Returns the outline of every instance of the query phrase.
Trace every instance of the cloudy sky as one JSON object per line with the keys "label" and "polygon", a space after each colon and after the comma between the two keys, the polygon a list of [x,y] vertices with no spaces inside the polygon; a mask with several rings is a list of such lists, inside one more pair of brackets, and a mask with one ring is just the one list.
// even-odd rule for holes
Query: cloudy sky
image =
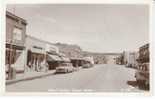
{"label": "cloudy sky", "polygon": [[97,5],[92,5],[84,4],[86,5],[70,4],[72,5],[62,4],[57,5],[51,4],[32,4],[23,5],[7,5],[7,10],[27,20],[28,23],[27,28],[27,34],[38,38],[44,40],[46,40],[53,43],[58,42],[71,44],[75,44],[79,45],[82,49],[86,51],[101,52],[121,52],[124,50],[133,50],[137,49],[144,44],[149,42],[148,17],[149,19],[148,12],[148,5],[111,5],[113,4],[107,5],[103,4]]}

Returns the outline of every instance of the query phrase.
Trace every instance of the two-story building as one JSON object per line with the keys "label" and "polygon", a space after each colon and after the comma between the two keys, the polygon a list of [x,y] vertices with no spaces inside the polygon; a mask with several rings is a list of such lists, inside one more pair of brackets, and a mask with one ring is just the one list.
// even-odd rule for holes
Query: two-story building
{"label": "two-story building", "polygon": [[[24,48],[25,50],[24,42],[25,44],[26,31],[26,27],[27,23],[26,20],[11,13],[7,11],[6,14],[6,58],[5,56],[6,60],[5,62],[6,66],[6,73],[9,74],[10,74],[11,70],[11,68],[14,68],[18,74],[19,73],[24,72],[25,56],[24,58],[25,53]],[[5,76],[8,77],[8,75]],[[9,79],[11,79],[10,77]]]}

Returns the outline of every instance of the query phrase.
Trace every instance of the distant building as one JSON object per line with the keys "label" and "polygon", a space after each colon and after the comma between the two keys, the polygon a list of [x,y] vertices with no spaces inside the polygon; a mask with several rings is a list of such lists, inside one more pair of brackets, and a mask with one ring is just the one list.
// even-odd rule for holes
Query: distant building
{"label": "distant building", "polygon": [[90,62],[92,64],[94,64],[94,60],[93,56],[86,56],[88,57],[83,57],[84,60]]}
{"label": "distant building", "polygon": [[124,59],[123,52],[121,55],[116,57],[116,64],[121,65],[125,64],[124,63]]}
{"label": "distant building", "polygon": [[7,11],[6,12],[6,62],[5,60],[6,68],[6,72],[8,73],[10,68],[14,68],[18,74],[19,73],[24,72],[24,68],[25,60],[24,62],[25,58],[24,60],[25,53],[24,49],[25,49],[24,43],[25,43],[26,32],[26,28],[27,22],[26,20],[11,13]]}
{"label": "distant building", "polygon": [[70,57],[71,63],[72,63],[74,67],[80,67],[84,64],[85,60],[82,58],[78,58],[72,57],[71,59]]}
{"label": "distant building", "polygon": [[138,52],[131,52],[127,51],[129,52],[125,51],[123,52],[124,64],[129,67],[133,67],[136,68],[137,64]]}
{"label": "distant building", "polygon": [[95,65],[96,64],[116,64],[116,57],[120,56],[122,54],[120,53],[98,53],[88,52],[84,51],[83,54],[84,57],[91,56],[93,57]]}

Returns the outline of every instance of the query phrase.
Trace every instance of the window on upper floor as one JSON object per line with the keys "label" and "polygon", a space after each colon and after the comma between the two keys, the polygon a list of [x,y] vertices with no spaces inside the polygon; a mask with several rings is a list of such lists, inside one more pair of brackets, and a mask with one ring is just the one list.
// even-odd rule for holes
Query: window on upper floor
{"label": "window on upper floor", "polygon": [[22,40],[22,29],[17,27],[14,27],[13,32],[13,40]]}

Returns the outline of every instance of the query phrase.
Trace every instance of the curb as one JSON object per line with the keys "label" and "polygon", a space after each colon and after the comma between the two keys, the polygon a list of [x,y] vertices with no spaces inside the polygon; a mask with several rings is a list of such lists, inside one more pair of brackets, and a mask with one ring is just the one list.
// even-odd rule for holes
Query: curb
{"label": "curb", "polygon": [[54,74],[54,72],[50,73],[34,76],[32,77],[20,78],[22,79],[9,80],[6,81],[6,85],[14,84],[15,83],[23,81],[31,80],[44,77],[49,76]]}

